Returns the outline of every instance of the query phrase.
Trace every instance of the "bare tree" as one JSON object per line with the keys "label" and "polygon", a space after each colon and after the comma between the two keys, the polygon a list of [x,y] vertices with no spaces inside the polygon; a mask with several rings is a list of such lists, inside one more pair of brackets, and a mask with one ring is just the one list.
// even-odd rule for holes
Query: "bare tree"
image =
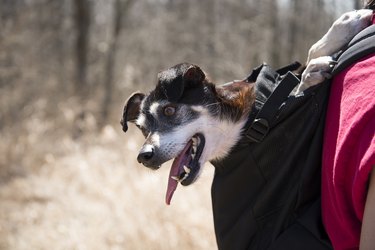
{"label": "bare tree", "polygon": [[89,36],[91,13],[89,0],[73,0],[75,9],[75,22],[77,35],[76,42],[75,50],[76,62],[76,74],[75,91],[81,98],[85,99],[88,93],[87,82],[88,55],[90,34]]}
{"label": "bare tree", "polygon": [[109,42],[109,47],[105,65],[105,69],[104,90],[104,97],[102,105],[100,127],[104,125],[109,115],[109,111],[111,104],[113,92],[114,79],[115,65],[115,59],[116,53],[118,49],[118,43],[119,37],[121,33],[124,16],[126,15],[126,12],[130,7],[134,0],[115,0],[113,7],[114,12],[111,36]]}
{"label": "bare tree", "polygon": [[89,49],[90,33],[91,11],[90,4],[89,0],[73,0],[74,4],[74,12],[76,31],[75,54],[76,69],[75,67],[75,91],[74,95],[78,96],[80,105],[76,111],[73,127],[72,135],[75,139],[79,138],[83,134],[85,125],[84,124],[85,119],[86,115],[86,107],[85,107],[89,92],[88,88],[87,79],[88,59]]}
{"label": "bare tree", "polygon": [[289,30],[288,35],[289,47],[287,48],[289,52],[288,54],[291,58],[291,59],[296,57],[296,49],[298,40],[297,39],[300,33],[301,27],[301,13],[303,13],[304,7],[304,3],[300,0],[291,0],[291,9],[293,14],[289,14]]}
{"label": "bare tree", "polygon": [[277,46],[275,46],[275,42],[280,36],[280,29],[278,15],[278,6],[277,1],[271,0],[267,1],[267,9],[268,13],[274,13],[269,16],[268,24],[268,28],[270,31],[270,38],[268,42],[268,50],[270,50],[270,60],[275,67],[277,66],[277,67],[281,66],[280,63],[280,48]]}

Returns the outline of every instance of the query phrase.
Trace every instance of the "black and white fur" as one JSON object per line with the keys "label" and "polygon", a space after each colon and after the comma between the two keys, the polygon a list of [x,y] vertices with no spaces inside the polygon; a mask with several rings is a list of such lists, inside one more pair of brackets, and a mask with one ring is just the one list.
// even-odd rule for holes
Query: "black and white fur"
{"label": "black and white fur", "polygon": [[[158,81],[155,89],[148,94],[134,93],[126,102],[121,123],[125,132],[128,130],[127,122],[132,122],[142,131],[146,139],[138,156],[138,161],[147,167],[157,169],[165,162],[175,158],[175,168],[180,170],[171,171],[171,179],[184,185],[189,185],[196,180],[205,162],[222,158],[229,154],[233,146],[240,140],[242,130],[247,120],[250,108],[254,101],[253,85],[242,81],[237,81],[219,86],[215,85],[208,80],[204,72],[196,65],[184,63],[172,67],[158,74]],[[304,90],[323,81],[328,77],[332,62],[331,55],[337,52],[346,44],[360,31],[369,25],[372,12],[371,10],[361,10],[347,13],[341,16],[321,39],[311,47],[308,55],[307,66],[302,75],[302,80],[296,92],[297,95],[303,94]]]}

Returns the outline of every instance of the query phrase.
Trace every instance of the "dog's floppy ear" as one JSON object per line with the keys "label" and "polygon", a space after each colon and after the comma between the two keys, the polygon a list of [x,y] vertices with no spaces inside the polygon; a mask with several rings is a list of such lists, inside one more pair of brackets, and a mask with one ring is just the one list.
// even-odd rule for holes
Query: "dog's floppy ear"
{"label": "dog's floppy ear", "polygon": [[128,129],[127,122],[135,122],[135,121],[139,115],[140,111],[140,107],[141,103],[145,96],[145,94],[137,92],[135,92],[129,97],[125,103],[125,105],[123,111],[122,119],[121,119],[120,123],[122,126],[123,131],[126,132]]}
{"label": "dog's floppy ear", "polygon": [[171,102],[177,102],[182,96],[185,90],[191,88],[198,86],[200,84],[202,84],[206,77],[203,71],[198,66],[190,64],[184,63],[183,64],[179,64],[167,70],[163,71],[158,74],[158,78],[160,86],[164,93],[167,99]]}
{"label": "dog's floppy ear", "polygon": [[185,83],[185,87],[188,86],[193,86],[199,84],[203,82],[205,78],[205,75],[203,71],[198,66],[194,65],[190,65],[184,72],[183,75],[183,79]]}

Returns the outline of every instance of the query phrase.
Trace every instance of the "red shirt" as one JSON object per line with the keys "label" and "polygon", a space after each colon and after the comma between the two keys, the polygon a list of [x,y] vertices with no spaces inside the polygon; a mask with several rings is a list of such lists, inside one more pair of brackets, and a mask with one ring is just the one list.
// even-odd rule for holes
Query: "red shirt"
{"label": "red shirt", "polygon": [[369,175],[375,164],[375,141],[374,137],[375,131],[375,53],[355,63],[339,74],[333,79],[327,113],[325,131],[323,153],[322,186],[322,209],[324,225],[335,249],[359,249],[360,234],[367,192]]}

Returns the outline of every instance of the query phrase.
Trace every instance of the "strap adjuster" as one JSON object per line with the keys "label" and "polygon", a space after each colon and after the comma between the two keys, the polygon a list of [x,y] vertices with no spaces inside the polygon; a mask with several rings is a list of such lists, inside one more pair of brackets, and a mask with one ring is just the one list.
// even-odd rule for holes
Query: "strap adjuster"
{"label": "strap adjuster", "polygon": [[253,141],[257,142],[257,143],[261,142],[268,133],[269,131],[269,124],[267,120],[262,118],[257,118],[259,119],[255,119],[251,125],[247,130],[246,133],[246,137]]}

